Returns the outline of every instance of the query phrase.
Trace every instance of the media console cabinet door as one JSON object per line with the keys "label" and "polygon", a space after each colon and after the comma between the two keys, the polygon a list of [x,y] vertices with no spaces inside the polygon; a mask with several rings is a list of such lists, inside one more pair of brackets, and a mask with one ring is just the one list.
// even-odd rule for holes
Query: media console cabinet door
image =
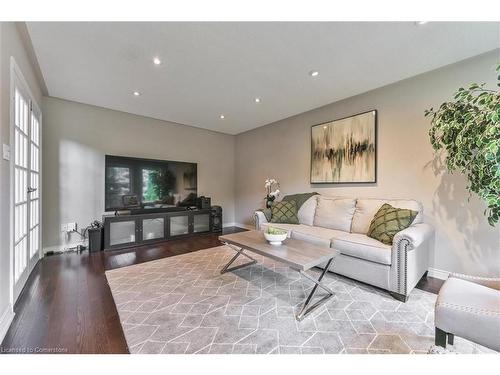
{"label": "media console cabinet door", "polygon": [[159,217],[145,218],[141,219],[142,223],[142,236],[141,240],[145,242],[164,239],[165,237],[166,229],[165,231],[166,217],[164,216],[157,216]]}
{"label": "media console cabinet door", "polygon": [[169,217],[170,221],[169,230],[170,228],[169,235],[171,237],[183,235],[186,235],[190,233],[189,216],[190,215],[173,215]]}
{"label": "media console cabinet door", "polygon": [[127,221],[119,221],[110,223],[110,238],[109,236],[110,246],[122,245],[136,242],[136,220],[129,220]]}
{"label": "media console cabinet door", "polygon": [[193,216],[193,232],[195,233],[206,232],[210,231],[210,213],[195,213]]}
{"label": "media console cabinet door", "polygon": [[136,244],[140,241],[140,231],[139,220],[135,217],[116,217],[109,220],[105,220],[104,230],[105,240],[105,249],[112,248],[117,248],[124,247]]}

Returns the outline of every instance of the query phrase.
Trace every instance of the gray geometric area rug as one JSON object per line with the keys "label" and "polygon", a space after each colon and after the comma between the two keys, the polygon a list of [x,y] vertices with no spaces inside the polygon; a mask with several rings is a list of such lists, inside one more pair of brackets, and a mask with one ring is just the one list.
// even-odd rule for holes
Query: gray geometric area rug
{"label": "gray geometric area rug", "polygon": [[[334,353],[427,353],[433,344],[433,313],[436,296],[414,288],[407,303],[400,303],[383,291],[329,272],[323,280],[336,294],[327,303],[299,322],[295,318],[295,313],[313,286],[311,281],[278,262],[253,254],[257,264],[221,275],[220,270],[235,253],[225,245],[108,271],[106,275],[117,307],[130,353],[272,353],[281,354]],[[453,350],[460,353],[478,353],[489,350],[456,337]],[[317,297],[324,295],[318,288]],[[318,270],[308,271],[317,276]],[[241,263],[248,261],[242,256]]]}

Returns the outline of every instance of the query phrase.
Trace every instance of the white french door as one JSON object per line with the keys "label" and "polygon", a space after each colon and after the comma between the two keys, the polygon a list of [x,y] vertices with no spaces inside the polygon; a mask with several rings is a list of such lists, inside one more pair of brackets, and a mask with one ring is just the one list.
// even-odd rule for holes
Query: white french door
{"label": "white french door", "polygon": [[22,76],[17,68],[12,68],[12,107],[13,133],[11,158],[13,162],[13,234],[12,238],[13,244],[13,302],[16,301],[30,274],[40,257],[41,241],[41,222],[40,217],[41,209],[40,180],[41,182],[40,149],[41,113],[31,96]]}

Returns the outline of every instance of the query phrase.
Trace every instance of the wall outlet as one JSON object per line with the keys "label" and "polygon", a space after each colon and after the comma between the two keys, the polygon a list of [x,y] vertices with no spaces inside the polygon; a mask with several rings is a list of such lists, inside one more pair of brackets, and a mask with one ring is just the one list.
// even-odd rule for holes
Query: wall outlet
{"label": "wall outlet", "polygon": [[9,161],[10,159],[10,146],[7,144],[3,144],[2,146],[3,158],[4,160]]}

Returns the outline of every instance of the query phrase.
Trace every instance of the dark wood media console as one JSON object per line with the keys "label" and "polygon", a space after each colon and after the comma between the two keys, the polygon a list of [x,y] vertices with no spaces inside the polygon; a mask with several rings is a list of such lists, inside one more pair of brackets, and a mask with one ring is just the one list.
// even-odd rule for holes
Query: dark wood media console
{"label": "dark wood media console", "polygon": [[189,236],[194,234],[214,231],[214,221],[211,209],[199,209],[191,210],[118,216],[103,216],[104,230],[104,246],[105,250],[118,249],[165,241]]}

